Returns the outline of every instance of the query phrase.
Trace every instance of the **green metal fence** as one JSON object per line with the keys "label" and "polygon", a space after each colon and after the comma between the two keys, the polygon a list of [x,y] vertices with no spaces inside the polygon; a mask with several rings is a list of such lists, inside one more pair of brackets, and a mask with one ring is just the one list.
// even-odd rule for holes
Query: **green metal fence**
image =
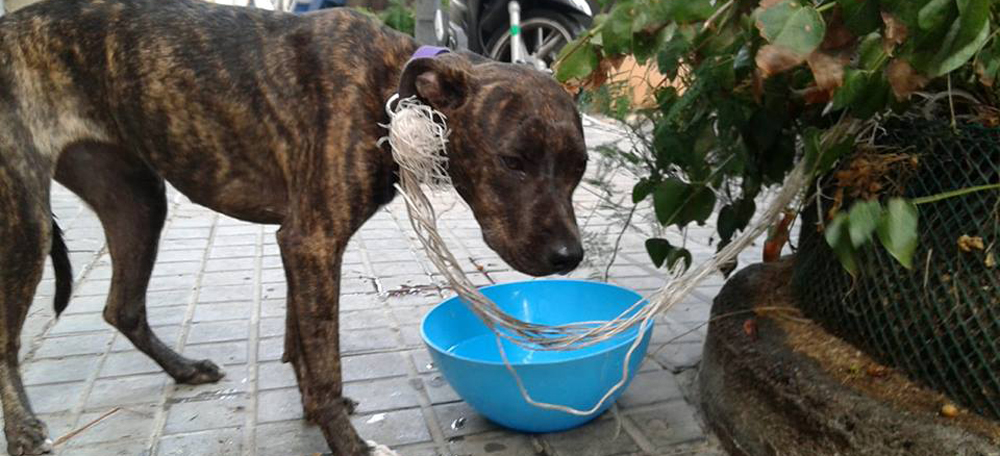
{"label": "green metal fence", "polygon": [[[817,211],[815,205],[804,212],[793,282],[803,311],[831,331],[882,361],[907,373],[911,378],[945,394],[966,407],[984,416],[1000,419],[1000,264],[1000,214],[1000,191],[982,191],[919,206],[919,243],[912,271],[901,266],[881,246],[861,249],[859,258],[860,274],[855,281],[845,272],[816,227]],[[898,193],[911,198],[939,194],[947,191],[1000,182],[1000,130],[970,125],[953,132],[946,124],[908,123],[888,127],[875,142],[918,158],[907,175],[890,176]],[[960,236],[983,239],[983,249],[970,242],[968,252],[959,247]],[[833,178],[824,183],[824,204],[829,206],[834,189]]]}

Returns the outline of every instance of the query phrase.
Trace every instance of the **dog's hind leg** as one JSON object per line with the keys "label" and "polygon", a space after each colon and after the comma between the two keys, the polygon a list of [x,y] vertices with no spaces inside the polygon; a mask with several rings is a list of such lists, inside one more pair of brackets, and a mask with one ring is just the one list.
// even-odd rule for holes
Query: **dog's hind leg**
{"label": "dog's hind leg", "polygon": [[155,260],[160,232],[166,216],[167,206],[163,180],[136,156],[116,146],[102,143],[78,143],[63,153],[57,165],[56,179],[83,199],[97,214],[104,228],[112,260],[113,273],[111,286],[104,314],[105,319],[126,336],[134,346],[154,360],[178,383],[197,384],[219,381],[224,375],[215,364],[207,360],[196,361],[185,358],[163,343],[151,330],[146,315],[146,291]]}
{"label": "dog's hind leg", "polygon": [[19,373],[19,355],[21,330],[37,286],[42,277],[46,257],[49,253],[53,226],[48,203],[49,173],[44,159],[5,148],[0,140],[0,388],[8,453],[15,456],[43,454],[51,451],[52,446],[48,439],[46,427],[33,413]]}

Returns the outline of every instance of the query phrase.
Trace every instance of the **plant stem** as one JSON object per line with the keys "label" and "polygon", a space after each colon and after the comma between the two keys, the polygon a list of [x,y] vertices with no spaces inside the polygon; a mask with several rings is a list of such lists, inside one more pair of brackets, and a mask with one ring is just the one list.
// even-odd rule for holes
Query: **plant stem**
{"label": "plant stem", "polygon": [[1000,183],[997,183],[959,189],[919,198],[912,199],[912,203],[917,205],[931,203],[951,198],[982,191],[996,190],[1000,190]]}
{"label": "plant stem", "polygon": [[836,2],[832,1],[829,2],[818,7],[816,9],[817,12],[821,13],[831,8],[837,4]]}

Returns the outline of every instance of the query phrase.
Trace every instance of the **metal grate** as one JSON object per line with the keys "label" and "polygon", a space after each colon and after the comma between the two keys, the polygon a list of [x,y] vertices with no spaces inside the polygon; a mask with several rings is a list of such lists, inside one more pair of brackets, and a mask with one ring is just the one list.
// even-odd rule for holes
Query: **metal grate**
{"label": "metal grate", "polygon": [[[1000,191],[993,190],[973,193],[919,206],[919,243],[912,271],[900,266],[880,245],[859,251],[860,274],[855,282],[843,269],[816,226],[817,211],[815,207],[805,210],[793,282],[803,311],[831,331],[882,361],[907,373],[912,378],[951,397],[955,401],[984,416],[1000,419],[1000,265],[988,266],[988,251],[1000,263]],[[897,191],[910,199],[963,188],[1000,182],[1000,129],[966,126],[954,132],[944,124],[912,124],[889,126],[877,143],[907,150],[918,158],[920,164],[901,181]],[[957,239],[962,235],[982,237],[984,250],[960,251]],[[824,193],[832,192],[832,180],[827,180]]]}

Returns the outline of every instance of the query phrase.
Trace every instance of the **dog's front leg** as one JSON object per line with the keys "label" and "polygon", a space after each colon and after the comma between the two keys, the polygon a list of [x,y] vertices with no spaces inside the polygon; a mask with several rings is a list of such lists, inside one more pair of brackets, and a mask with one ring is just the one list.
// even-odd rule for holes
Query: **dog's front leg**
{"label": "dog's front leg", "polygon": [[359,436],[349,421],[350,405],[342,396],[338,308],[341,258],[350,235],[343,236],[291,227],[282,227],[277,234],[288,286],[285,360],[293,364],[302,396],[302,402],[307,418],[319,425],[333,453],[339,456],[368,456],[369,448]]}

